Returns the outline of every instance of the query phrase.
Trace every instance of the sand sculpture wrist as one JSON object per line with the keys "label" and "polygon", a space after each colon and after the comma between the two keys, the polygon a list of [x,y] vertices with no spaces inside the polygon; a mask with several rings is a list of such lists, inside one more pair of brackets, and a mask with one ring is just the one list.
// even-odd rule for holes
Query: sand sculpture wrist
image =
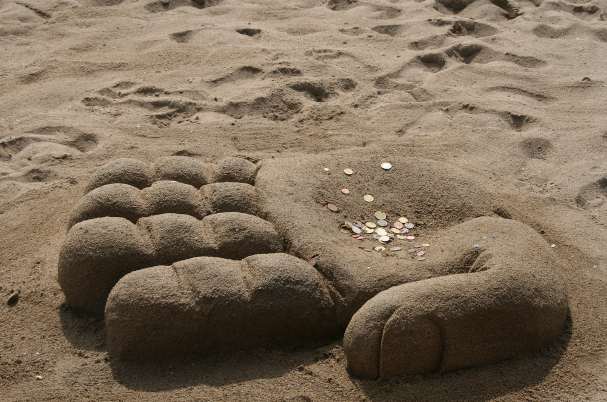
{"label": "sand sculpture wrist", "polygon": [[[358,377],[372,378],[455,369],[489,363],[539,349],[560,336],[567,314],[567,299],[562,285],[551,269],[558,262],[542,237],[521,222],[495,217],[493,204],[471,178],[459,179],[447,166],[434,162],[393,158],[394,172],[382,178],[380,186],[398,191],[383,191],[391,206],[425,202],[419,213],[428,219],[427,235],[435,246],[425,262],[360,250],[350,237],[339,232],[338,215],[327,210],[319,201],[331,199],[337,177],[324,174],[322,166],[338,159],[342,163],[356,163],[359,171],[370,171],[372,162],[344,151],[337,156],[263,161],[261,168],[244,159],[230,158],[212,166],[187,157],[167,157],[151,165],[125,158],[102,167],[92,179],[88,191],[74,210],[59,262],[59,280],[70,306],[96,314],[105,313],[108,350],[116,358],[147,359],[186,353],[208,353],[219,349],[306,343],[338,337],[345,332],[344,344],[349,370]],[[368,213],[353,197],[341,199],[342,215],[361,216]],[[352,194],[370,192],[368,177],[350,178]],[[413,171],[422,168],[429,176],[421,182]]]}

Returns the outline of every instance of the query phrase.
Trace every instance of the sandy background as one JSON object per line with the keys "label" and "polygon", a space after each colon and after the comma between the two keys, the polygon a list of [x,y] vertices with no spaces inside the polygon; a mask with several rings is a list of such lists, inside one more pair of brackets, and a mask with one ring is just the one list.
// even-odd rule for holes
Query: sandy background
{"label": "sandy background", "polygon": [[[607,400],[607,355],[605,349],[607,317],[607,217],[607,160],[607,68],[607,2],[568,2],[559,0],[503,2],[510,13],[486,0],[476,0],[455,14],[467,2],[319,0],[213,0],[209,1],[171,0],[0,0],[0,308],[0,400],[289,400],[293,401],[408,400]],[[166,155],[187,155],[210,161],[225,155],[245,155],[258,158],[316,153],[330,150],[403,145],[411,154],[452,163],[486,178],[488,184],[508,186],[529,199],[529,209],[538,204],[535,228],[556,246],[569,292],[572,324],[562,343],[536,357],[442,375],[380,382],[356,381],[347,375],[340,343],[311,350],[257,351],[171,366],[134,370],[111,363],[104,352],[103,323],[69,312],[57,283],[57,254],[70,210],[93,170],[111,158],[129,156],[147,160]],[[9,296],[18,290],[17,304],[8,306]]]}

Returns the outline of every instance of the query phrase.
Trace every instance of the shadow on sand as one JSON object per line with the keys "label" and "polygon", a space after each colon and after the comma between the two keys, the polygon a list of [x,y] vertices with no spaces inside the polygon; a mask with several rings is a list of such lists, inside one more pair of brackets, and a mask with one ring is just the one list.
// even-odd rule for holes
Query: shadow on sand
{"label": "shadow on sand", "polygon": [[[202,356],[193,355],[171,361],[157,362],[151,357],[150,363],[135,363],[110,360],[111,370],[116,381],[131,389],[152,392],[178,389],[203,384],[213,386],[229,385],[256,379],[265,379],[279,377],[290,371],[333,357],[331,350],[340,349],[339,343],[335,342],[321,346],[317,345],[277,350],[260,349]],[[505,395],[541,382],[559,361],[567,347],[573,331],[572,321],[569,316],[566,328],[558,342],[534,356],[511,360],[483,367],[467,369],[448,373],[406,377],[389,380],[371,381],[351,379],[353,388],[358,388],[368,400],[376,402],[393,401],[481,401]],[[78,349],[102,351],[104,347],[104,322],[79,314],[62,305],[59,312],[64,335]],[[344,366],[345,360],[338,363]]]}

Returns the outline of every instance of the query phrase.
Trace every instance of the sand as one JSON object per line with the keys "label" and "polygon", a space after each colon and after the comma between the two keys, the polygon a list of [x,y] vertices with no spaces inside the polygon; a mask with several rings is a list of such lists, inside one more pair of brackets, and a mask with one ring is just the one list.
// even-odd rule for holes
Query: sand
{"label": "sand", "polygon": [[[607,168],[603,155],[607,146],[604,66],[607,37],[604,2],[571,3],[551,0],[542,2],[366,1],[223,1],[0,0],[0,211],[2,262],[0,273],[0,387],[3,400],[289,400],[293,401],[408,400],[606,400],[607,394],[605,342],[607,274],[606,229]],[[115,158],[130,157],[149,163],[170,155],[188,156],[212,165],[225,157],[240,156],[263,166],[286,164],[285,177],[269,173],[261,183],[264,210],[285,237],[301,242],[291,252],[304,255],[313,230],[289,234],[289,220],[297,228],[303,225],[274,192],[290,184],[288,199],[297,199],[297,187],[310,182],[306,169],[320,168],[315,158],[327,163],[335,174],[315,188],[316,201],[338,203],[344,213],[360,213],[355,204],[339,204],[343,182],[337,173],[358,154],[362,160],[409,158],[433,161],[462,181],[472,176],[474,185],[448,182],[426,188],[432,178],[425,163],[412,162],[411,178],[420,182],[417,194],[390,197],[390,207],[419,209],[420,219],[428,215],[426,206],[452,202],[447,189],[477,201],[461,216],[446,209],[429,216],[429,231],[439,234],[474,214],[508,217],[528,225],[545,239],[556,262],[551,268],[563,281],[571,317],[559,340],[538,353],[482,367],[377,381],[355,379],[346,371],[346,353],[339,338],[313,346],[229,351],[175,362],[132,366],[109,356],[103,321],[70,309],[58,282],[59,255],[73,211],[96,169]],[[352,195],[368,186],[381,194],[389,187],[366,166],[351,187]],[[340,214],[324,220],[336,224]],[[405,162],[394,162],[395,173]]]}

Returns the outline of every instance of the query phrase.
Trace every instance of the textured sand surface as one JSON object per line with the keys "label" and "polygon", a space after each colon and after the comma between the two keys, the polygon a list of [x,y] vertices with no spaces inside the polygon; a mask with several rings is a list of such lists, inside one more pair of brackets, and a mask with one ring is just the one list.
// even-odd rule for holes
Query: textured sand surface
{"label": "textured sand surface", "polygon": [[[267,401],[504,400],[607,400],[607,353],[606,349],[607,295],[607,202],[607,72],[607,2],[574,2],[551,0],[532,2],[447,1],[263,0],[239,1],[149,0],[0,0],[0,256],[0,387],[2,400],[249,400]],[[325,347],[233,353],[166,366],[132,367],[108,359],[102,322],[74,313],[63,305],[64,296],[57,282],[58,255],[73,208],[95,170],[114,157],[134,157],[147,162],[163,156],[183,154],[211,164],[224,156],[245,156],[256,161],[280,156],[300,158],[344,149],[377,155],[395,153],[446,162],[472,174],[498,197],[517,200],[513,217],[535,228],[554,249],[569,297],[571,324],[560,343],[537,356],[452,373],[375,382],[355,380],[347,374],[340,340]],[[10,295],[18,290],[18,302],[7,304]]]}

